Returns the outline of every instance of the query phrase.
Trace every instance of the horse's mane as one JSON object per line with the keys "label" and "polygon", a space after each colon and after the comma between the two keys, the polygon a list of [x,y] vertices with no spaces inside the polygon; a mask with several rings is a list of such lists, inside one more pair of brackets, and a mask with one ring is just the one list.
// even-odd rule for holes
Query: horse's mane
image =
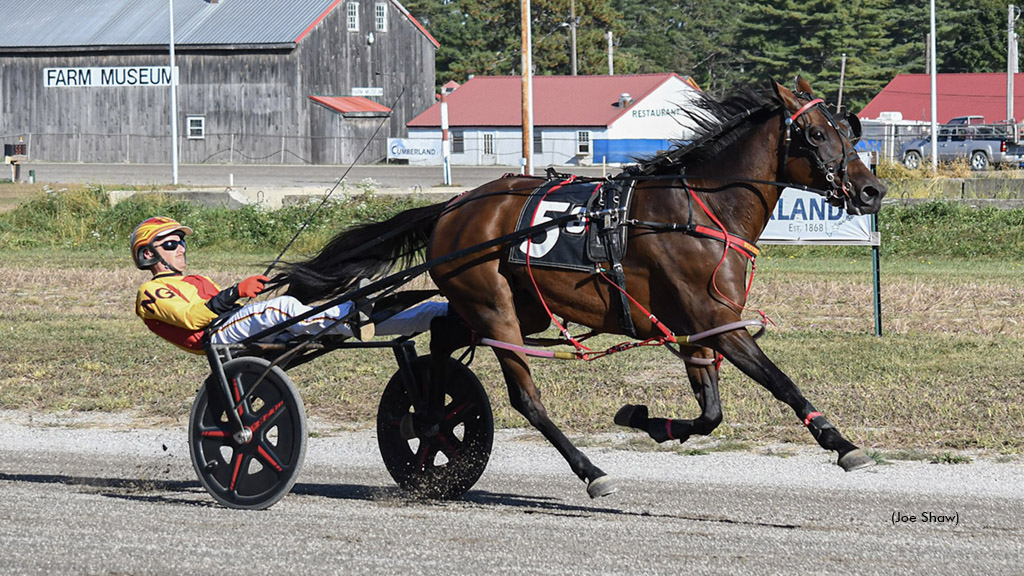
{"label": "horse's mane", "polygon": [[648,175],[655,175],[676,172],[683,168],[705,162],[715,157],[743,136],[765,116],[774,112],[781,105],[776,94],[747,88],[721,101],[704,92],[699,92],[686,107],[681,108],[682,113],[690,119],[695,127],[696,137],[691,141],[674,141],[669,149],[650,157],[639,159],[634,171]]}

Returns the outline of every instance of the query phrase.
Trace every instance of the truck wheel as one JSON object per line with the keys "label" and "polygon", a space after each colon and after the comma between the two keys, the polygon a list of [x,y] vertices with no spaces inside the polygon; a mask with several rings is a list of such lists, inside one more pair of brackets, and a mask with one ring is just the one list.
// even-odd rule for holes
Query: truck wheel
{"label": "truck wheel", "polygon": [[988,167],[989,161],[987,154],[982,151],[976,151],[971,154],[970,163],[971,169],[977,171],[985,170]]}
{"label": "truck wheel", "polygon": [[916,151],[911,150],[906,152],[903,161],[904,166],[909,169],[915,170],[920,167],[922,158],[920,153]]}

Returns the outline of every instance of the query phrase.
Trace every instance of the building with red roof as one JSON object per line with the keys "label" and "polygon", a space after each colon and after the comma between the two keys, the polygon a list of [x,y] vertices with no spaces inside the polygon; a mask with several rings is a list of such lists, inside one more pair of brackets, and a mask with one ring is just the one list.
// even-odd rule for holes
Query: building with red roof
{"label": "building with red roof", "polygon": [[[700,88],[691,79],[671,73],[607,76],[534,76],[533,83],[534,164],[538,166],[621,163],[665,149],[674,141],[692,139],[692,129],[682,109]],[[522,99],[521,76],[478,76],[472,78],[446,96],[453,165],[519,165],[522,158]],[[389,147],[389,158],[402,158],[414,163],[437,164],[441,163],[441,106],[439,102],[407,123],[409,139],[393,139]]]}
{"label": "building with red roof", "polygon": [[[1003,73],[965,73],[961,74],[937,74],[936,79],[937,123],[946,123],[953,117],[982,115],[986,123],[1005,122],[1007,109],[1007,75]],[[900,119],[904,121],[931,122],[930,113],[931,100],[930,78],[929,74],[902,74],[897,76],[858,113],[860,119]],[[1014,114],[1018,117],[1024,116],[1024,74],[1016,74],[1014,78]]]}

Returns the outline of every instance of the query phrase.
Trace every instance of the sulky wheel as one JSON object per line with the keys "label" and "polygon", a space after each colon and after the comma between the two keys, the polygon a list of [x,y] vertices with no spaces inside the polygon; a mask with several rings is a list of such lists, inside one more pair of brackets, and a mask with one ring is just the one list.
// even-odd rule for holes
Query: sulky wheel
{"label": "sulky wheel", "polygon": [[[414,410],[400,370],[391,378],[382,395],[377,418],[378,443],[386,468],[400,487],[418,496],[439,499],[457,498],[470,489],[482,474],[487,464],[493,443],[493,418],[489,402],[483,386],[469,368],[452,358],[446,358],[446,369],[444,417],[436,433],[419,438],[403,432],[403,419],[408,427]],[[430,356],[422,356],[412,361],[411,368],[422,391],[430,379]]]}
{"label": "sulky wheel", "polygon": [[[192,463],[201,483],[216,501],[230,508],[245,509],[266,509],[290,492],[305,458],[307,430],[304,408],[301,398],[286,374],[276,366],[267,372],[270,362],[260,358],[245,357],[232,360],[222,365],[233,396],[232,403],[239,412],[242,422],[252,435],[247,442],[241,443],[234,437],[234,426],[227,412],[233,407],[225,405],[216,376],[210,376],[196,397],[189,419],[189,444]],[[254,385],[266,371],[265,376],[253,390]]]}

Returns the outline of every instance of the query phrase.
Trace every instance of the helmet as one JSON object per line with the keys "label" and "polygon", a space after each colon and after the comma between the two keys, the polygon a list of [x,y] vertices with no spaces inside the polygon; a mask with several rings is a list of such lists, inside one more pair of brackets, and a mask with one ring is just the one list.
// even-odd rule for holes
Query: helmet
{"label": "helmet", "polygon": [[160,257],[156,256],[149,258],[144,258],[142,253],[144,249],[153,247],[156,240],[172,233],[178,233],[184,235],[192,234],[192,229],[179,223],[171,218],[156,216],[148,219],[139,224],[132,233],[130,239],[133,259],[138,269],[145,269],[160,261]]}

